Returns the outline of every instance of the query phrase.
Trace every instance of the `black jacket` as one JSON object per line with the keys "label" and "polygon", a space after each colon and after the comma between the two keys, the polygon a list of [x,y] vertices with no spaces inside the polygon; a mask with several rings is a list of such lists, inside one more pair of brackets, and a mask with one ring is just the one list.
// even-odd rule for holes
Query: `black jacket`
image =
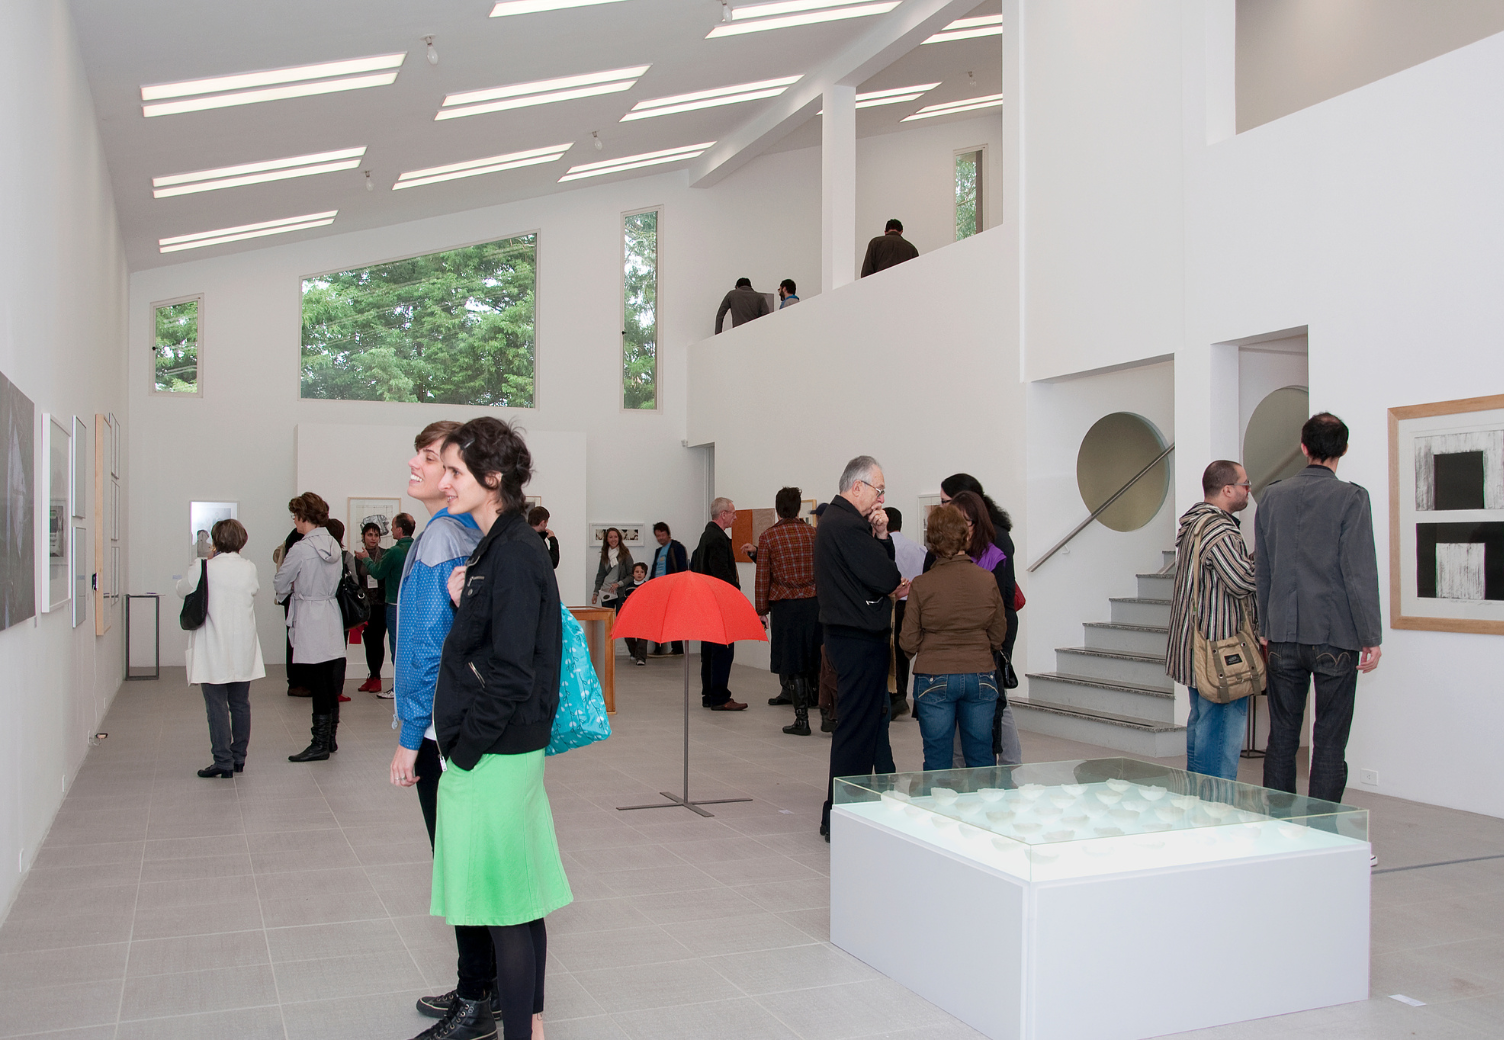
{"label": "black jacket", "polygon": [[750,288],[735,288],[726,294],[717,312],[715,328],[716,335],[723,331],[724,318],[729,311],[734,327],[771,313],[771,306],[766,296]]}
{"label": "black jacket", "polygon": [[690,562],[690,570],[718,578],[740,588],[739,577],[730,539],[727,532],[718,524],[711,520],[707,525]]}
{"label": "black jacket", "polygon": [[556,570],[560,559],[560,552],[557,538],[549,535],[546,531],[542,532],[537,532],[545,545],[551,562],[552,568]]}
{"label": "black jacket", "polygon": [[687,553],[683,544],[677,540],[671,538],[667,545],[659,546],[655,552],[649,571],[650,578],[656,575],[658,558],[666,554],[667,560],[665,567],[665,574],[673,574],[689,569]]}
{"label": "black jacket", "polygon": [[899,233],[895,232],[875,237],[869,243],[864,259],[860,276],[865,277],[919,256],[918,250]]}
{"label": "black jacket", "polygon": [[544,546],[520,514],[502,514],[467,560],[464,589],[443,649],[433,708],[433,721],[440,750],[462,769],[472,769],[483,754],[522,754],[548,746],[558,699],[562,630],[558,588]]}
{"label": "black jacket", "polygon": [[826,509],[817,528],[814,555],[815,583],[819,591],[820,621],[826,625],[835,625],[875,632],[886,632],[891,624],[892,604],[889,595],[900,583],[901,575],[894,561],[894,547],[891,538],[874,539],[869,521],[844,497],[836,496]]}

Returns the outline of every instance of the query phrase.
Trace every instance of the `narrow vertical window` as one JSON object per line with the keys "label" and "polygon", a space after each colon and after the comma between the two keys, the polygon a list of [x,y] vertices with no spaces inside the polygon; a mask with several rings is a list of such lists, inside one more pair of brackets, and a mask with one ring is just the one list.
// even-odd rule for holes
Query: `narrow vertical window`
{"label": "narrow vertical window", "polygon": [[957,153],[955,157],[955,239],[960,240],[980,232],[984,227],[982,187],[983,151],[976,149]]}
{"label": "narrow vertical window", "polygon": [[623,316],[622,349],[623,407],[630,409],[655,410],[657,385],[656,344],[658,241],[659,210],[655,209],[626,215],[624,221]]}
{"label": "narrow vertical window", "polygon": [[199,353],[201,296],[190,299],[156,305],[154,309],[154,390],[161,393],[199,394]]}

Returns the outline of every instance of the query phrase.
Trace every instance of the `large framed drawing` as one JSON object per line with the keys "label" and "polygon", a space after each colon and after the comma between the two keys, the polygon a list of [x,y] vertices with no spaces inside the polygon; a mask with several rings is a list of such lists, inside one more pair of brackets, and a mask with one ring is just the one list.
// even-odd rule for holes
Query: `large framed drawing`
{"label": "large framed drawing", "polygon": [[33,402],[0,373],[0,631],[36,614],[35,517],[34,513],[35,477],[34,469],[35,411]]}
{"label": "large framed drawing", "polygon": [[1504,394],[1389,409],[1390,467],[1391,625],[1398,628],[1504,635]]}
{"label": "large framed drawing", "polygon": [[72,551],[73,557],[71,567],[74,586],[72,600],[72,624],[76,629],[87,620],[91,596],[90,592],[93,576],[89,568],[88,529],[83,526],[75,526],[73,530]]}
{"label": "large framed drawing", "polygon": [[45,560],[46,580],[43,605],[48,612],[64,607],[72,596],[70,545],[72,532],[70,499],[71,483],[71,423],[56,415],[47,415],[43,424],[44,440],[45,479],[41,499],[44,504],[44,544],[41,555]]}
{"label": "large framed drawing", "polygon": [[114,587],[110,580],[110,537],[107,520],[109,503],[106,493],[112,482],[110,470],[113,433],[108,415],[95,412],[94,419],[92,484],[93,520],[93,558],[95,570],[92,591],[96,636],[104,636],[111,628]]}
{"label": "large framed drawing", "polygon": [[370,497],[348,497],[348,505],[346,542],[347,548],[359,548],[363,529],[367,523],[375,523],[380,529],[381,538],[379,543],[384,549],[395,544],[395,537],[391,528],[391,520],[402,511],[400,498]]}
{"label": "large framed drawing", "polygon": [[73,415],[71,433],[72,458],[70,463],[71,475],[71,516],[83,520],[87,515],[88,485],[92,476],[89,455],[90,445],[87,438],[88,428],[80,417]]}
{"label": "large framed drawing", "polygon": [[221,520],[238,519],[238,503],[225,501],[190,501],[190,522],[189,526],[194,557],[206,559],[212,554],[213,548],[211,538],[213,526]]}

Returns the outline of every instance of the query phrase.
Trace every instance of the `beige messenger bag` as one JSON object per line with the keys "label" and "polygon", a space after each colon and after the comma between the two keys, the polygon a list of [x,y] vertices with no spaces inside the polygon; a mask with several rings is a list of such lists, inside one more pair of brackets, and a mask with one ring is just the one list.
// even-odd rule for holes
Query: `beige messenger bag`
{"label": "beige messenger bag", "polygon": [[1202,633],[1200,620],[1195,616],[1199,609],[1203,566],[1202,541],[1210,516],[1197,526],[1192,556],[1194,571],[1192,586],[1193,669],[1197,692],[1212,703],[1225,704],[1257,694],[1265,688],[1266,666],[1249,615],[1240,607],[1241,621],[1238,631],[1227,638],[1212,640]]}

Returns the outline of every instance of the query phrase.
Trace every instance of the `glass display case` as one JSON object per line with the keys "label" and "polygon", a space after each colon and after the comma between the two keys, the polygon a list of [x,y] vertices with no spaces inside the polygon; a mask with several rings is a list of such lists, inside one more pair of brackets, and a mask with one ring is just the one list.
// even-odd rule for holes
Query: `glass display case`
{"label": "glass display case", "polygon": [[1367,844],[1368,811],[1121,757],[981,768],[837,778],[833,803],[844,812],[1026,881],[1071,879],[1139,870],[1203,864]]}

